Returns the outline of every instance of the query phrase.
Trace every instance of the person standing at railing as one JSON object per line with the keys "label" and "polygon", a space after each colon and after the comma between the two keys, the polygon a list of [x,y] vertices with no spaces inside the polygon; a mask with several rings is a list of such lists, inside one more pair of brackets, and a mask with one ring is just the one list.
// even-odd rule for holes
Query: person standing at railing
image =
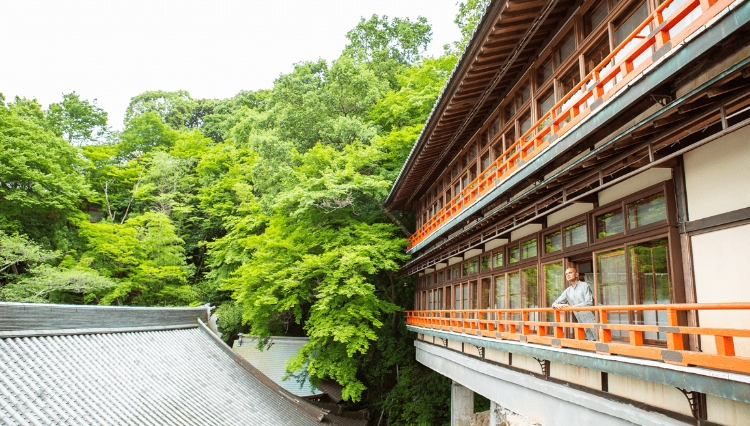
{"label": "person standing at railing", "polygon": [[[578,307],[593,306],[593,293],[591,287],[584,281],[579,280],[579,272],[574,268],[568,268],[565,272],[566,281],[570,284],[556,300],[552,304],[552,309],[560,309],[568,307]],[[574,314],[579,323],[595,323],[595,316],[593,312],[587,311],[575,311]],[[586,340],[596,341],[594,330],[589,328],[585,329]]]}

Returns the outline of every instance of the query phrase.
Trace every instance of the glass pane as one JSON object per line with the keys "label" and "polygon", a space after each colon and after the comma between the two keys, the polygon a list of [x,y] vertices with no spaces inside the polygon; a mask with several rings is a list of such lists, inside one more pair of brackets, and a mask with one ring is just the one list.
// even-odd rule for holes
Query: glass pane
{"label": "glass pane", "polygon": [[[545,297],[545,307],[551,307],[553,303],[560,295],[564,289],[564,271],[562,262],[553,263],[544,265],[543,266]],[[549,312],[546,316],[546,321],[553,322],[554,320],[554,314]]]}
{"label": "glass pane", "polygon": [[640,7],[617,28],[616,28],[614,33],[615,43],[616,46],[623,42],[640,24],[648,18],[648,8],[646,2],[645,2],[640,5]]}
{"label": "glass pane", "polygon": [[461,309],[461,286],[454,286],[454,293],[455,297],[454,302],[454,309],[457,310]]}
{"label": "glass pane", "polygon": [[569,247],[575,245],[585,243],[587,242],[586,231],[586,222],[582,221],[565,227],[563,231],[564,231],[564,235],[565,247]]}
{"label": "glass pane", "polygon": [[520,261],[520,247],[518,246],[514,246],[509,248],[509,263],[511,264]]}
{"label": "glass pane", "polygon": [[623,216],[621,207],[596,217],[597,238],[602,238],[624,232]]}
{"label": "glass pane", "polygon": [[503,266],[503,251],[494,254],[494,256],[493,263],[495,268]]}
{"label": "glass pane", "polygon": [[603,21],[606,17],[608,13],[608,2],[605,0],[596,6],[587,14],[586,18],[586,34],[588,35],[592,30],[597,28]]}
{"label": "glass pane", "polygon": [[445,272],[441,271],[439,272],[438,273],[438,282],[440,283],[444,282],[444,273]]}
{"label": "glass pane", "polygon": [[489,309],[492,307],[491,290],[491,278],[487,277],[482,279],[481,283],[481,287],[480,296],[481,297],[479,309]]}
{"label": "glass pane", "polygon": [[505,275],[496,275],[495,278],[495,309],[506,309],[506,282]]}
{"label": "glass pane", "polygon": [[471,281],[469,284],[470,294],[469,309],[478,309],[479,295],[477,281]]}
{"label": "glass pane", "polygon": [[481,266],[481,271],[485,271],[491,269],[491,255],[487,255],[482,257]]}
{"label": "glass pane", "polygon": [[469,261],[468,265],[469,267],[469,273],[472,274],[477,273],[478,271],[478,260],[476,259]]}
{"label": "glass pane", "polygon": [[658,193],[635,201],[627,205],[628,218],[629,222],[629,228],[632,229],[661,221],[666,220],[666,201],[663,193]]}
{"label": "glass pane", "polygon": [[456,266],[452,268],[452,278],[455,279],[459,278],[459,268],[460,267]]}
{"label": "glass pane", "polygon": [[[672,302],[671,295],[671,283],[669,267],[668,240],[665,238],[629,246],[630,275],[633,286],[634,296],[637,304],[668,304]],[[637,324],[666,326],[667,322],[665,311],[644,311],[635,318]],[[665,333],[644,332],[644,338],[654,340],[665,340]]]}
{"label": "glass pane", "polygon": [[538,291],[537,266],[528,268],[522,270],[522,282],[523,304],[523,308],[533,308],[538,307]]}
{"label": "glass pane", "polygon": [[537,240],[535,237],[534,239],[521,243],[521,255],[522,259],[529,259],[537,256]]}
{"label": "glass pane", "polygon": [[[597,273],[598,303],[601,305],[625,305],[629,304],[627,287],[625,252],[624,247],[615,250],[599,253],[596,256]],[[607,313],[608,322],[614,324],[628,324],[628,316],[627,312],[619,311]],[[612,337],[622,340],[628,340],[627,332],[612,330]]]}
{"label": "glass pane", "polygon": [[558,64],[564,61],[574,52],[575,48],[575,40],[574,35],[571,31],[571,33],[567,35],[565,39],[558,49],[557,56]]}
{"label": "glass pane", "polygon": [[[522,280],[522,286],[523,302],[524,308],[534,308],[538,307],[538,283],[537,266],[521,270]],[[535,312],[528,315],[528,321],[537,321],[539,317],[538,313]],[[536,327],[532,327],[532,330],[536,330]]]}
{"label": "glass pane", "polygon": [[515,272],[508,274],[508,293],[509,309],[518,309],[522,307],[521,294],[521,278],[519,272]]}
{"label": "glass pane", "polygon": [[469,265],[468,263],[464,263],[462,266],[462,276],[468,276],[469,274]]}
{"label": "glass pane", "polygon": [[545,243],[545,253],[551,253],[562,249],[562,236],[560,230],[552,233],[545,235],[544,239]]}
{"label": "glass pane", "polygon": [[469,286],[468,284],[464,284],[463,286],[462,284],[462,309],[470,309],[469,300]]}

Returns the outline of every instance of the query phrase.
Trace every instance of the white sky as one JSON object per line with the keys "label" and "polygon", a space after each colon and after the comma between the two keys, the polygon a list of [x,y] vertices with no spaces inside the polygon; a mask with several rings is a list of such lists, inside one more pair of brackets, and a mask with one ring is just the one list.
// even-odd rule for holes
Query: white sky
{"label": "white sky", "polygon": [[457,0],[218,0],[212,1],[178,0],[0,0],[0,90],[9,102],[15,96],[35,98],[45,106],[62,99],[62,94],[75,91],[85,100],[97,99],[97,105],[109,113],[109,125],[121,130],[124,111],[131,97],[148,90],[187,90],[193,98],[227,98],[243,90],[269,89],[280,74],[291,72],[294,63],[321,58],[331,61],[339,56],[347,41],[344,34],[356,25],[361,17],[369,18],[373,14],[412,18],[423,15],[432,26],[434,39],[427,53],[439,57],[443,46],[458,39],[460,34],[453,20],[457,11]]}

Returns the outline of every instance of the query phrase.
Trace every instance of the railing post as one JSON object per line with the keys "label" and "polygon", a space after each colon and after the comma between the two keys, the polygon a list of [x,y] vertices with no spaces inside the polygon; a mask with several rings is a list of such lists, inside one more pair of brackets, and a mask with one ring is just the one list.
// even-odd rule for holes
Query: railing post
{"label": "railing post", "polygon": [[[557,326],[554,327],[554,337],[557,338],[564,338],[564,328],[561,326],[557,325]],[[559,310],[555,310],[554,315],[556,324],[557,323],[558,324],[561,322],[562,312]]]}
{"label": "railing post", "polygon": [[[604,343],[608,343],[612,342],[611,334],[611,330],[603,328],[599,328],[599,337],[600,341]],[[599,308],[599,314],[600,318],[599,319],[600,324],[604,324],[604,325],[608,324],[607,310]]]}
{"label": "railing post", "polygon": [[677,329],[677,332],[666,332],[667,345],[669,350],[684,350],[682,335],[679,331],[678,319],[677,314],[678,311],[674,309],[667,309],[667,318],[668,324],[670,329]]}
{"label": "railing post", "polygon": [[733,337],[731,336],[720,336],[716,335],[715,339],[717,354],[721,356],[735,356],[735,351]]}

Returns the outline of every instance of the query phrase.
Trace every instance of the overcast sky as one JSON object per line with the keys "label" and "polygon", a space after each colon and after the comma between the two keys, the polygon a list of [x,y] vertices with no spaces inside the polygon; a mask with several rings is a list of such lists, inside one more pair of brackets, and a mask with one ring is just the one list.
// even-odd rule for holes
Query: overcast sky
{"label": "overcast sky", "polygon": [[76,91],[83,99],[98,99],[97,105],[109,112],[109,124],[116,129],[121,129],[124,111],[131,97],[148,90],[186,90],[195,98],[225,98],[244,90],[269,89],[280,74],[291,72],[294,63],[321,58],[331,61],[339,56],[346,43],[345,33],[356,25],[361,17],[369,18],[373,14],[415,19],[420,15],[427,18],[433,29],[433,41],[427,53],[438,56],[442,53],[442,46],[458,39],[461,35],[453,21],[458,8],[456,0],[223,0],[216,1],[172,0],[0,0],[0,90],[9,102],[15,95],[38,99],[44,106],[61,100],[62,94]]}

